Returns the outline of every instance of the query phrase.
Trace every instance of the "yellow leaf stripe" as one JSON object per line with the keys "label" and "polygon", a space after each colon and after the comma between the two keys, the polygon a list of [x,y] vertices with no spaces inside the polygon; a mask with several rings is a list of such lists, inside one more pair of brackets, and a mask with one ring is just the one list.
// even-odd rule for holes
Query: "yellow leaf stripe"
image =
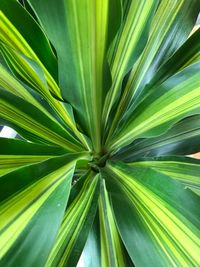
{"label": "yellow leaf stripe", "polygon": [[100,232],[101,254],[101,267],[126,267],[126,263],[124,258],[123,255],[123,251],[120,237],[114,220],[114,215],[109,201],[108,194],[108,193],[105,186],[105,181],[103,180],[102,190],[99,201],[99,210]]}
{"label": "yellow leaf stripe", "polygon": [[[70,127],[79,139],[85,146],[85,147],[89,148],[89,146],[83,135],[77,130],[76,126],[71,117],[71,116],[67,110],[62,103],[53,97],[52,96],[46,86],[29,63],[22,58],[22,56],[13,50],[10,50],[6,47],[1,47],[1,50],[8,54],[9,54],[9,59],[12,58],[11,62],[9,63],[18,71],[19,71],[21,76],[35,87],[37,91],[42,94],[42,95],[48,102],[65,123]],[[22,65],[17,59],[16,61],[17,58],[24,62]],[[48,114],[46,110],[42,107],[42,111]],[[7,84],[4,83],[5,89],[7,89]],[[33,101],[34,105],[35,101]]]}
{"label": "yellow leaf stripe", "polygon": [[[77,196],[67,209],[61,226],[54,246],[52,250],[45,266],[46,267],[54,266],[57,261],[57,267],[61,267],[64,266],[68,259],[71,251],[76,241],[76,239],[80,231],[89,210],[97,184],[99,179],[99,175],[94,176],[94,174],[90,173],[83,186],[81,190]],[[59,253],[62,252],[62,254]]]}
{"label": "yellow leaf stripe", "polygon": [[173,24],[176,18],[185,2],[184,0],[174,1],[162,0],[157,10],[151,25],[149,37],[148,41],[141,56],[132,69],[130,74],[126,82],[126,84],[114,118],[109,132],[109,136],[112,134],[116,126],[117,121],[121,118],[129,106],[132,99],[138,92],[142,84],[143,80],[145,80],[147,76],[148,70],[150,68],[153,61],[162,46],[163,42],[168,35]]}
{"label": "yellow leaf stripe", "polygon": [[1,86],[6,90],[24,99],[35,106],[39,109],[49,117],[53,118],[41,104],[25,89],[10,73],[0,64],[0,86]]}
{"label": "yellow leaf stripe", "polygon": [[66,175],[73,171],[73,167],[74,163],[72,162],[55,171],[42,178],[32,185],[25,189],[2,204],[0,208],[0,258],[2,258],[11,247],[36,213],[48,198],[61,183],[66,180]]}
{"label": "yellow leaf stripe", "polygon": [[[0,40],[1,40],[8,45],[19,52],[28,57],[31,58],[37,62],[43,70],[45,74],[46,79],[50,89],[57,97],[61,98],[60,91],[60,90],[56,83],[52,77],[43,65],[37,56],[23,37],[3,13],[4,12],[0,11]],[[23,64],[24,63],[23,61],[19,62]]]}
{"label": "yellow leaf stripe", "polygon": [[[166,263],[166,266],[172,266],[176,267],[177,263],[181,266],[198,266],[200,261],[199,248],[200,250],[200,231],[189,221],[176,210],[166,202],[138,181],[137,177],[132,178],[118,169],[110,167],[117,176],[117,180],[120,185],[137,211],[144,224],[146,229],[152,237],[152,242],[155,242],[157,249],[162,251],[163,259]],[[193,233],[198,231],[198,235]]]}
{"label": "yellow leaf stripe", "polygon": [[[35,106],[56,123],[58,124],[58,121],[40,104],[23,86],[5,69],[0,63],[0,86],[1,86],[6,90],[22,98]],[[52,97],[50,97],[49,101],[57,112],[59,111],[63,118],[66,118],[68,123],[67,123],[77,136],[88,149],[90,149],[85,139],[77,129],[75,125],[70,118],[70,120],[68,120],[67,114],[67,110],[65,110],[60,102],[56,100]],[[62,128],[64,127],[60,124],[59,124]]]}
{"label": "yellow leaf stripe", "polygon": [[[140,84],[152,62],[159,49],[161,46],[164,39],[169,31],[181,8],[185,0],[173,1],[163,0],[160,5],[158,9],[152,22],[149,40],[142,54],[142,56],[138,64],[137,68],[134,68],[128,80],[127,85],[123,94],[127,95],[127,91],[131,90],[135,93],[139,87]],[[134,88],[132,88],[133,82],[134,84]]]}
{"label": "yellow leaf stripe", "polygon": [[146,166],[150,167],[159,172],[169,176],[181,182],[185,185],[186,188],[189,188],[197,194],[200,195],[200,164],[196,163],[196,164],[188,162],[175,161],[171,160],[172,161],[165,160],[164,162],[161,158],[160,160],[152,161],[151,160],[132,163],[129,165],[134,166]]}
{"label": "yellow leaf stripe", "polygon": [[138,46],[138,42],[140,39],[144,29],[145,28],[150,15],[155,8],[156,0],[150,0],[149,1],[143,0],[138,0],[136,1],[130,1],[132,3],[128,3],[129,1],[127,1],[127,6],[129,6],[124,8],[124,9],[128,8],[127,14],[125,14],[124,22],[116,39],[116,43],[114,43],[114,51],[111,49],[109,56],[110,58],[110,64],[112,79],[112,86],[108,94],[104,107],[104,111],[103,115],[105,123],[107,122],[108,116],[116,97],[118,93],[123,79],[125,75],[129,70],[133,66],[130,66],[130,59],[133,52]]}
{"label": "yellow leaf stripe", "polygon": [[[37,56],[23,37],[19,32],[3,13],[4,12],[0,11],[0,40],[4,43],[0,43],[1,50],[4,54],[9,62],[15,70],[21,77],[35,88],[49,103],[56,112],[73,131],[86,148],[90,149],[90,147],[84,136],[79,132],[69,113],[62,103],[54,98],[51,94],[50,91],[59,98],[62,99],[59,87],[51,76],[45,68]],[[23,55],[33,60],[41,67],[44,72],[45,77],[47,81],[48,86],[42,81],[33,68],[23,56]]]}
{"label": "yellow leaf stripe", "polygon": [[[73,1],[67,1],[66,10],[71,10],[71,17],[66,14],[67,22],[70,25],[69,38],[73,46],[73,52],[76,57],[76,63],[77,89],[79,95],[81,104],[84,111],[81,115],[86,117],[87,125],[92,141],[96,151],[99,152],[101,144],[100,142],[101,138],[101,124],[102,100],[104,87],[103,82],[104,68],[107,39],[107,29],[109,9],[109,0],[99,1],[86,1],[78,2],[71,0]],[[80,106],[75,108],[80,109]]]}
{"label": "yellow leaf stripe", "polygon": [[3,175],[19,167],[39,162],[53,157],[54,156],[44,155],[4,155],[0,155],[0,175]]}
{"label": "yellow leaf stripe", "polygon": [[141,136],[145,137],[145,132],[146,132],[166,123],[177,119],[182,117],[186,114],[200,107],[200,85],[199,72],[195,72],[193,76],[184,81],[177,84],[170,90],[169,90],[161,96],[151,103],[145,108],[141,112],[136,118],[131,119],[120,133],[112,141],[111,149],[115,149],[120,146],[123,146],[131,142],[136,138]]}
{"label": "yellow leaf stripe", "polygon": [[6,119],[10,122],[13,123],[27,131],[32,133],[48,141],[61,146],[72,151],[80,151],[81,149],[82,148],[70,142],[65,138],[59,135],[38,122],[29,116],[13,106],[9,104],[1,99],[0,100],[0,117],[4,119]]}

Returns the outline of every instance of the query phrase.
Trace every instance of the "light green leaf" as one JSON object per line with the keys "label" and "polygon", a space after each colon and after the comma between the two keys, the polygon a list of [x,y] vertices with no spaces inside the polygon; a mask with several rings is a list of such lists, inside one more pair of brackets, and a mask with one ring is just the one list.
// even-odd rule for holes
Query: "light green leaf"
{"label": "light green leaf", "polygon": [[[161,0],[151,24],[149,38],[144,50],[141,56],[137,62],[133,67],[128,77],[124,80],[123,91],[120,101],[114,114],[114,119],[112,119],[112,126],[109,127],[109,136],[113,133],[119,120],[121,120],[129,108],[134,109],[140,102],[140,95],[145,87],[151,80],[162,64],[170,58],[179,47],[184,43],[192,29],[196,21],[200,8],[200,2],[196,0],[188,2],[187,0],[175,0],[177,1]],[[173,64],[175,65],[179,65],[179,59]],[[172,68],[170,63],[169,70],[169,73]],[[189,50],[192,50],[190,46]]]}
{"label": "light green leaf", "polygon": [[200,7],[200,0],[4,0],[0,0],[0,125],[8,125],[15,130],[24,140],[0,138],[0,267],[76,267],[81,255],[85,258],[85,267],[197,267],[200,263],[200,161],[181,156],[200,151],[200,30],[188,37],[195,23]]}
{"label": "light green leaf", "polygon": [[198,266],[200,259],[199,253],[200,235],[200,226],[199,222],[200,212],[199,208],[200,198],[191,191],[186,189],[176,181],[165,175],[148,168],[134,167],[118,162],[110,162],[105,170],[108,177],[106,181],[111,197],[116,220],[120,234],[131,258],[135,265],[140,267],[147,266],[165,267],[166,266]]}
{"label": "light green leaf", "polygon": [[103,121],[106,123],[110,112],[112,107],[119,95],[121,91],[122,82],[125,76],[132,67],[140,55],[140,54],[144,48],[148,38],[149,28],[151,21],[156,9],[158,4],[157,0],[138,0],[134,1],[123,1],[123,20],[119,32],[116,37],[109,52],[109,65],[111,70],[112,80],[112,85],[110,90],[106,98],[106,101],[104,105]]}
{"label": "light green leaf", "polygon": [[[41,94],[41,95],[50,105],[56,112],[59,117],[63,120],[65,124],[71,128],[76,135],[82,142],[85,146],[85,147],[89,148],[88,143],[85,138],[77,129],[74,121],[69,110],[66,105],[54,98],[51,94],[48,89],[43,71],[37,63],[31,59],[21,54],[5,45],[1,47],[1,50],[10,55],[14,59],[19,58],[20,62],[14,62],[18,65],[14,66],[20,71],[20,73],[25,75],[23,81],[28,83],[29,86],[36,89],[37,92]],[[2,86],[7,90],[11,91],[11,85],[14,81],[10,75],[7,82],[8,83],[2,82]],[[41,108],[36,101],[33,101],[33,104],[36,104],[38,108],[42,109]],[[23,89],[23,96],[28,96],[24,92],[27,89]],[[13,62],[9,58],[8,60],[13,67]],[[12,92],[16,93],[17,88],[13,89],[12,87]],[[43,107],[42,111],[46,113],[49,116]],[[31,101],[30,96],[26,99]],[[19,92],[16,94],[19,95]],[[4,72],[4,76],[6,75]],[[22,89],[19,90],[22,91]]]}
{"label": "light green leaf", "polygon": [[44,162],[24,167],[5,175],[0,178],[0,189],[1,193],[0,198],[0,250],[1,266],[6,266],[10,267],[19,266],[39,266],[43,267],[54,241],[64,213],[70,189],[75,164],[77,159],[86,156],[79,154],[69,155],[71,154],[54,159],[50,159]]}
{"label": "light green leaf", "polygon": [[137,160],[141,158],[146,158],[155,156],[174,155],[188,155],[196,153],[200,151],[200,115],[195,115],[184,119],[177,123],[170,129],[165,133],[159,136],[150,138],[145,138],[136,140],[131,144],[123,148],[117,152],[114,158],[117,159],[129,162]]}
{"label": "light green leaf", "polygon": [[194,33],[193,33],[181,47],[163,64],[156,73],[145,91],[149,90],[156,84],[160,84],[168,78],[176,73],[182,69],[196,62],[200,61],[200,29],[199,29]]}
{"label": "light green leaf", "polygon": [[60,147],[56,146],[49,146],[40,144],[32,143],[25,141],[14,139],[4,138],[0,138],[0,175],[5,174],[19,167],[39,162],[59,155],[66,154],[68,151]]}
{"label": "light green leaf", "polygon": [[12,93],[24,99],[35,106],[48,116],[50,116],[50,115],[47,111],[31,94],[15,77],[13,77],[11,73],[9,73],[0,63],[0,86]]}
{"label": "light green leaf", "polygon": [[[56,72],[57,66],[56,58],[53,54],[51,47],[46,37],[43,32],[39,26],[35,21],[17,1],[13,0],[2,0],[0,4],[0,30],[1,28],[0,40],[10,47],[16,50],[27,57],[31,58],[37,62],[41,67],[43,69],[50,89],[57,97],[61,97],[59,88],[54,79],[50,73],[52,73],[55,77],[57,76]],[[27,71],[31,70],[27,68],[25,62],[19,57],[15,53],[15,57],[12,59],[10,58],[11,62],[15,64],[13,60],[17,61],[18,67],[20,63]],[[19,77],[20,75],[25,72],[18,72]],[[23,20],[23,26],[21,22],[21,20]],[[44,55],[44,49],[46,53]],[[47,68],[51,71],[48,71]]]}
{"label": "light green leaf", "polygon": [[[70,102],[77,112],[79,117],[79,121],[84,130],[88,133],[92,140],[93,146],[96,152],[100,152],[101,138],[101,119],[102,107],[106,92],[110,85],[109,69],[108,68],[106,58],[108,47],[118,28],[120,22],[121,4],[121,0],[115,0],[111,1],[107,0],[103,1],[99,0],[95,1],[91,0],[76,1],[70,0],[68,1],[60,0],[56,2],[52,0],[50,1],[30,0],[30,1],[47,33],[50,39],[54,45],[57,51],[59,68],[59,82],[64,99]],[[54,20],[51,19],[53,16]]]}
{"label": "light green leaf", "polygon": [[100,232],[101,254],[101,267],[108,267],[106,266],[115,267],[127,267],[126,260],[123,250],[123,247],[121,241],[115,222],[110,202],[108,197],[108,193],[106,189],[105,180],[103,180],[101,188],[101,193],[99,201],[99,218]]}
{"label": "light green leaf", "polygon": [[193,191],[199,195],[200,195],[200,164],[199,160],[197,160],[185,157],[186,158],[180,157],[162,157],[158,158],[148,158],[147,161],[140,161],[133,163],[129,164],[132,166],[141,166],[139,167],[145,166],[149,167],[159,172],[169,176],[181,182],[185,185],[185,188],[189,188]]}
{"label": "light green leaf", "polygon": [[91,172],[85,176],[83,185],[81,189],[71,202],[67,209],[61,226],[56,241],[45,266],[48,267],[59,266],[57,267],[66,266],[70,266],[75,267],[77,263],[81,253],[86,241],[88,233],[92,225],[96,211],[98,202],[99,194],[99,174],[95,175],[95,174]]}
{"label": "light green leaf", "polygon": [[129,114],[129,119],[126,120],[125,124],[120,132],[116,134],[111,142],[110,149],[114,150],[129,144],[139,137],[148,137],[157,136],[166,131],[168,128],[181,119],[190,115],[197,114],[200,112],[200,63],[195,63],[167,80],[155,90],[140,104],[136,110]]}
{"label": "light green leaf", "polygon": [[[76,126],[71,117],[70,113],[63,104],[52,97],[51,93],[60,99],[62,99],[60,89],[55,81],[46,68],[45,65],[51,69],[55,73],[57,67],[57,63],[51,49],[50,45],[41,29],[40,29],[38,25],[19,4],[14,0],[2,1],[0,4],[1,11],[0,12],[0,27],[1,31],[0,36],[0,48],[9,65],[16,75],[26,83],[39,92],[49,103],[53,107],[57,113],[72,130],[88,149],[89,144],[83,135],[77,130]],[[34,32],[35,38],[33,42],[33,37],[25,26],[25,29],[18,21],[19,16],[24,19],[25,25],[30,27]],[[29,45],[28,41],[31,41],[32,47]],[[41,47],[38,47],[38,42],[40,43]],[[44,56],[44,49],[47,54]],[[11,21],[15,22],[14,26]],[[34,43],[36,39],[37,43]],[[42,46],[43,50],[41,50]]]}
{"label": "light green leaf", "polygon": [[62,126],[55,120],[53,120],[48,117],[38,109],[31,104],[20,98],[12,94],[1,89],[0,92],[0,118],[3,124],[12,126],[23,135],[25,135],[28,140],[34,140],[49,144],[55,144],[65,148],[71,151],[79,151],[83,149],[80,143],[71,135],[69,131]]}

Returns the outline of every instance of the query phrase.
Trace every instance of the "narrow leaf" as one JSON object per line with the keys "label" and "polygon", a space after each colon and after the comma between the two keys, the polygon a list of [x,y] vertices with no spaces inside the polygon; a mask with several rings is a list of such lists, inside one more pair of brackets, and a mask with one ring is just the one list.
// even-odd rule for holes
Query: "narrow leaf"
{"label": "narrow leaf", "polygon": [[131,144],[118,151],[114,157],[114,158],[130,162],[145,157],[161,156],[168,155],[188,155],[193,154],[200,151],[200,115],[196,115],[184,119],[177,123],[170,129],[165,133],[159,136],[150,138],[137,139]]}
{"label": "narrow leaf", "polygon": [[106,180],[111,197],[117,223],[121,236],[130,256],[135,264],[140,267],[147,266],[198,266],[200,260],[199,253],[200,235],[199,226],[199,218],[200,214],[199,210],[200,198],[190,190],[185,190],[183,186],[176,181],[165,175],[157,172],[148,168],[134,167],[134,168],[119,162],[110,162],[106,169],[109,179]]}
{"label": "narrow leaf", "polygon": [[0,239],[0,250],[1,266],[7,266],[12,267],[17,266],[44,266],[49,253],[54,241],[63,216],[71,186],[71,181],[76,160],[82,155],[68,155],[55,159],[51,159],[44,162],[22,168],[8,174],[0,178],[0,189],[1,193],[0,202],[0,230],[1,234]]}
{"label": "narrow leaf", "polygon": [[81,150],[81,144],[70,134],[71,133],[62,127],[57,121],[53,120],[48,117],[38,109],[31,104],[20,98],[10,93],[0,89],[0,118],[4,125],[10,125],[15,128],[21,133],[25,135],[28,140],[32,140],[41,141],[44,143],[52,143],[73,151]]}
{"label": "narrow leaf", "polygon": [[56,146],[48,146],[40,144],[32,143],[25,141],[14,139],[4,138],[0,138],[0,175],[4,174],[13,170],[19,167],[43,161],[49,158],[64,154],[66,154],[68,151],[60,147]]}
{"label": "narrow leaf", "polygon": [[97,207],[98,200],[99,194],[99,175],[95,175],[90,172],[80,192],[79,193],[68,207],[67,209],[55,243],[47,262],[45,266],[47,267],[52,266],[59,266],[57,267],[66,266],[70,266],[75,267],[77,263],[82,251],[86,241],[88,234],[93,222]]}
{"label": "narrow leaf", "polygon": [[128,114],[129,119],[127,119],[123,128],[115,137],[112,141],[111,150],[116,149],[122,146],[129,144],[139,137],[150,137],[159,135],[163,133],[175,123],[181,119],[190,115],[197,114],[200,112],[200,63],[195,63],[167,80],[155,90],[140,104],[136,110]]}
{"label": "narrow leaf", "polygon": [[101,266],[104,267],[110,266],[111,267],[127,267],[126,259],[124,254],[123,247],[121,241],[115,222],[112,209],[110,203],[107,190],[106,191],[105,181],[103,180],[101,188],[101,193],[99,201],[99,209],[100,231],[101,253]]}
{"label": "narrow leaf", "polygon": [[134,167],[135,166],[147,166],[159,172],[167,175],[181,182],[185,185],[185,188],[189,188],[193,191],[199,195],[200,195],[200,164],[199,160],[197,160],[185,157],[161,157],[159,158],[150,158],[149,157],[147,161],[141,161],[130,164],[130,165]]}
{"label": "narrow leaf", "polygon": [[[52,0],[50,1],[30,0],[30,1],[46,31],[50,39],[54,45],[57,51],[59,68],[59,79],[60,85],[64,99],[70,102],[78,114],[79,122],[91,138],[96,152],[100,152],[101,138],[101,117],[103,102],[105,98],[105,92],[109,89],[110,83],[109,71],[106,56],[108,47],[118,28],[120,22],[121,4],[121,0],[104,1],[98,0],[68,1],[60,0],[56,2]],[[54,20],[51,19],[53,16]]]}

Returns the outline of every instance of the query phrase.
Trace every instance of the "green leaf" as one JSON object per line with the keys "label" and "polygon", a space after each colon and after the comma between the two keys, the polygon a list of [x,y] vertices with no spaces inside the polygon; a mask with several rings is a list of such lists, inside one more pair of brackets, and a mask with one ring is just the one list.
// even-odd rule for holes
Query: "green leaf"
{"label": "green leaf", "polygon": [[29,2],[27,1],[29,0],[20,0],[20,4],[23,5],[23,6],[30,15],[39,23],[38,19],[31,6]]}
{"label": "green leaf", "polygon": [[91,267],[95,266],[99,267],[104,266],[121,266],[132,267],[133,265],[126,251],[119,235],[118,229],[117,229],[113,212],[110,201],[108,198],[108,193],[106,187],[105,181],[102,176],[101,185],[101,194],[99,200],[99,211],[96,215],[92,228],[91,228],[84,248],[82,254],[82,258],[84,262],[84,267]]}
{"label": "green leaf", "polygon": [[[140,101],[139,96],[147,84],[154,78],[155,74],[165,61],[174,54],[175,51],[184,43],[192,29],[196,21],[200,8],[200,2],[196,0],[189,2],[186,0],[175,1],[161,0],[151,24],[149,38],[142,54],[137,62],[133,67],[128,77],[124,80],[123,91],[120,101],[114,114],[114,119],[112,119],[112,126],[108,127],[111,135],[115,129],[118,122],[122,117],[127,115],[126,113],[129,108],[134,109]],[[180,64],[176,62],[175,64]],[[171,70],[171,65],[169,67]]]}
{"label": "green leaf", "polygon": [[100,231],[101,253],[101,266],[104,267],[110,266],[111,267],[127,267],[126,259],[123,251],[123,247],[121,241],[115,222],[110,202],[108,197],[108,193],[106,189],[105,180],[103,180],[101,188],[101,193],[99,201],[99,219]]}
{"label": "green leaf", "polygon": [[[55,95],[60,96],[60,90],[57,85],[54,79],[58,80],[57,79],[57,64],[56,59],[51,48],[50,44],[43,31],[32,17],[28,13],[17,1],[13,0],[2,0],[0,3],[0,7],[1,11],[0,16],[0,27],[1,31],[0,38],[3,42],[28,57],[36,61],[43,69],[50,88]],[[18,76],[22,75],[19,71]],[[19,59],[18,57],[19,62],[24,63]],[[14,59],[16,60],[16,56]],[[23,23],[20,22],[23,21]]]}
{"label": "green leaf", "polygon": [[63,217],[71,185],[72,177],[76,160],[85,155],[77,154],[64,156],[54,159],[50,159],[44,162],[24,167],[5,175],[0,178],[0,218],[0,230],[1,234],[0,239],[0,248],[1,266],[15,267],[16,265],[21,266],[43,266],[53,245],[57,232]]}
{"label": "green leaf", "polygon": [[128,115],[129,118],[124,122],[123,129],[116,134],[110,143],[110,149],[114,150],[129,144],[139,137],[150,137],[157,136],[163,133],[175,123],[181,119],[190,115],[197,114],[200,112],[200,63],[198,62],[188,67],[174,76],[173,76],[160,85],[137,107],[137,109]]}
{"label": "green leaf", "polygon": [[24,166],[30,164],[36,163],[59,155],[66,154],[68,151],[60,147],[56,146],[49,146],[40,144],[32,143],[25,141],[15,139],[1,138],[0,139],[0,148],[1,146],[0,155],[0,175],[4,174],[13,170],[21,166]]}
{"label": "green leaf", "polygon": [[159,157],[157,158],[149,158],[145,161],[141,161],[130,164],[132,166],[141,166],[139,167],[145,166],[149,167],[159,172],[169,176],[181,182],[185,185],[185,188],[189,188],[193,191],[199,195],[200,195],[200,164],[199,160],[189,158],[185,157]]}
{"label": "green leaf", "polygon": [[91,172],[85,177],[85,181],[81,189],[74,199],[70,204],[67,209],[55,243],[53,248],[46,263],[45,267],[52,266],[70,266],[75,267],[77,263],[82,251],[86,241],[88,234],[93,222],[97,207],[99,195],[99,174],[95,175],[95,174]]}
{"label": "green leaf", "polygon": [[12,93],[24,99],[28,102],[29,102],[35,106],[48,116],[50,116],[47,111],[33,96],[16,78],[4,67],[0,64],[0,86]]}
{"label": "green leaf", "polygon": [[190,34],[200,9],[200,0],[4,0],[0,0],[0,124],[9,126],[16,130],[24,140],[0,138],[0,267],[76,267],[82,254],[86,267],[180,267],[199,266],[200,260],[200,174],[200,161],[181,156],[200,151],[200,31]]}
{"label": "green leaf", "polygon": [[38,109],[31,104],[16,96],[10,93],[0,89],[0,118],[3,123],[10,125],[18,131],[26,136],[28,140],[35,140],[52,144],[60,145],[68,150],[73,151],[77,151],[84,150],[81,148],[81,144],[76,141],[74,137],[55,120],[53,120],[48,117]]}
{"label": "green leaf", "polygon": [[149,168],[131,167],[125,164],[118,162],[110,162],[104,171],[106,171],[108,188],[111,197],[116,220],[120,234],[124,243],[133,262],[139,267],[148,266],[198,266],[200,259],[199,253],[200,233],[199,229],[200,225],[199,220],[200,212],[199,208],[200,198],[190,191],[186,189],[176,181],[165,175],[157,172]]}
{"label": "green leaf", "polygon": [[88,235],[86,243],[83,250],[82,255],[85,267],[93,267],[93,266],[97,267],[101,267],[101,258],[100,241],[99,224],[99,220],[97,215],[96,217]]}
{"label": "green leaf", "polygon": [[185,68],[187,66],[194,63],[199,61],[200,59],[200,29],[199,29],[194,33],[193,33],[181,47],[163,64],[156,73],[147,88],[148,90],[156,84],[160,84],[168,78],[176,73],[180,70]]}
{"label": "green leaf", "polygon": [[[0,48],[10,67],[17,77],[20,77],[23,81],[42,94],[42,95],[62,118],[86,147],[90,147],[84,136],[77,130],[70,113],[63,104],[52,97],[51,93],[58,97],[60,99],[62,99],[58,85],[46,69],[37,54],[38,53],[43,58],[40,53],[44,54],[43,51],[38,51],[38,49],[44,48],[48,58],[51,57],[47,65],[53,66],[54,70],[57,68],[53,62],[55,59],[48,42],[44,34],[33,19],[28,14],[15,0],[9,0],[8,6],[6,1],[1,1],[0,6],[5,13],[0,12],[0,29],[2,30],[0,36]],[[32,42],[34,48],[30,47],[28,40],[32,40],[33,35],[30,36],[30,33],[25,29],[19,25],[19,20],[17,23],[19,16],[22,17],[29,27],[33,30],[36,35],[37,44]],[[38,46],[38,40],[41,40],[41,48]],[[4,82],[3,87],[8,87]],[[11,21],[15,22],[14,26]],[[16,9],[16,13],[12,11]]]}
{"label": "green leaf", "polygon": [[170,129],[165,133],[157,137],[140,139],[136,140],[131,144],[118,151],[114,157],[116,159],[130,162],[136,160],[140,158],[146,158],[155,156],[174,155],[187,155],[196,153],[200,151],[200,115],[196,115],[184,119],[177,123]]}
{"label": "green leaf", "polygon": [[51,41],[57,50],[59,70],[59,82],[64,99],[70,102],[77,112],[79,117],[79,121],[91,138],[96,152],[100,152],[101,138],[101,119],[102,107],[106,92],[110,85],[110,81],[108,65],[106,61],[106,55],[108,47],[118,28],[120,22],[121,4],[120,0],[90,1],[84,0],[79,2],[71,0],[68,1],[60,0],[56,2],[52,0],[51,1],[29,0],[35,10]]}
{"label": "green leaf", "polygon": [[[37,63],[28,58],[24,56],[20,55],[28,65],[31,69],[34,74],[36,73],[35,77],[37,81],[36,86],[38,92],[38,87],[45,90],[41,92],[39,89],[39,93],[42,93],[42,97],[36,93],[31,92],[26,86],[26,88],[15,79],[4,67],[0,65],[0,86],[12,93],[16,95],[21,97],[35,106],[39,109],[49,117],[54,120],[53,116],[62,122],[72,129],[72,130],[79,139],[83,143],[85,147],[90,149],[90,143],[86,137],[78,131],[74,121],[73,114],[71,110],[71,106],[62,103],[53,97],[51,95],[46,86],[46,81],[42,70]],[[53,110],[51,108],[47,111],[45,106],[47,100]],[[28,81],[30,78],[28,75]],[[42,101],[39,100],[42,99]]]}
{"label": "green leaf", "polygon": [[109,113],[113,105],[120,94],[122,82],[125,76],[132,67],[140,55],[144,48],[148,38],[150,24],[158,4],[158,0],[151,0],[147,1],[143,0],[137,0],[135,1],[123,1],[123,20],[119,32],[116,37],[109,52],[109,65],[111,70],[112,80],[112,86],[106,98],[106,101],[104,105],[104,111],[103,118],[105,124],[108,118]]}

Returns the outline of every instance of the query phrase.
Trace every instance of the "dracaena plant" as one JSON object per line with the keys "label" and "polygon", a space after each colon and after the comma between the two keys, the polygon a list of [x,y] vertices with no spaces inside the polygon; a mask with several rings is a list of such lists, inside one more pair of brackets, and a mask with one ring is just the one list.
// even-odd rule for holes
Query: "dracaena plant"
{"label": "dracaena plant", "polygon": [[0,0],[0,48],[1,54],[0,77],[0,124],[10,126],[18,132],[22,140],[16,139],[0,138],[0,267],[7,267],[71,267],[76,266],[82,252],[86,267],[126,267],[130,266],[143,267],[200,267],[200,162],[185,156],[200,151],[200,29],[189,37],[200,9],[200,0],[32,0],[20,2],[13,0]]}

